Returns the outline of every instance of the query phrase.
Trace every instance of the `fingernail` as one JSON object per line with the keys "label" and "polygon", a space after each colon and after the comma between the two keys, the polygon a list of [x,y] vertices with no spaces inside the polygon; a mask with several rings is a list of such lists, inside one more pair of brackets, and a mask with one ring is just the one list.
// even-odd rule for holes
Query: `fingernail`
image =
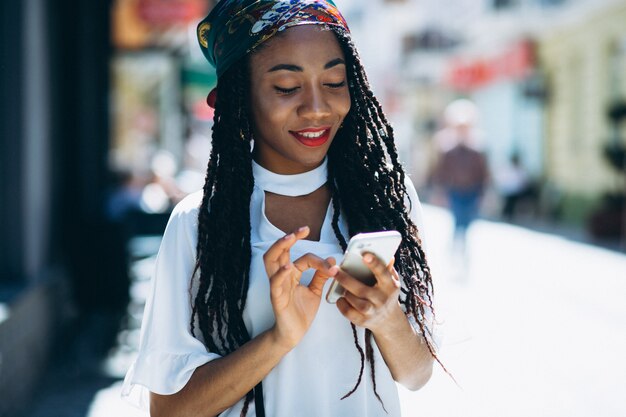
{"label": "fingernail", "polygon": [[365,262],[370,263],[374,260],[374,259],[373,255],[368,253],[369,254],[365,254],[363,258]]}
{"label": "fingernail", "polygon": [[286,264],[288,265],[284,265],[283,268],[285,270],[290,270],[291,268],[291,264]]}
{"label": "fingernail", "polygon": [[296,231],[300,233],[306,231],[308,228],[308,226],[304,226],[302,227],[301,227]]}
{"label": "fingernail", "polygon": [[339,267],[335,265],[330,268],[329,267],[329,272],[334,276],[339,271]]}
{"label": "fingernail", "polygon": [[285,236],[284,238],[285,240],[289,240],[295,236],[292,232],[291,234]]}

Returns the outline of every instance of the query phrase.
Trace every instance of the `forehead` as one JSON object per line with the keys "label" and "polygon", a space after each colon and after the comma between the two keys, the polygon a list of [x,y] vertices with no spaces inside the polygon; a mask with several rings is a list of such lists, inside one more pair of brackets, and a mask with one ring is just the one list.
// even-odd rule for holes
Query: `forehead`
{"label": "forehead", "polygon": [[279,63],[289,63],[304,66],[308,64],[313,65],[318,64],[322,66],[332,59],[345,57],[336,37],[332,31],[320,25],[300,25],[288,29],[269,40],[258,50],[251,55],[250,60],[253,72],[257,70],[265,70]]}

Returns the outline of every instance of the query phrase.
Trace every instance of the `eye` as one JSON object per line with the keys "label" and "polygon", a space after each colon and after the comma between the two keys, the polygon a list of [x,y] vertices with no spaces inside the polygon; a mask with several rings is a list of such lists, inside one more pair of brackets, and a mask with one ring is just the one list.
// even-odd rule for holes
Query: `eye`
{"label": "eye", "polygon": [[346,81],[345,80],[338,83],[330,83],[324,84],[327,86],[331,88],[336,89],[344,87],[346,85]]}
{"label": "eye", "polygon": [[283,88],[278,86],[274,86],[274,88],[279,94],[288,95],[293,93],[300,87],[287,88]]}

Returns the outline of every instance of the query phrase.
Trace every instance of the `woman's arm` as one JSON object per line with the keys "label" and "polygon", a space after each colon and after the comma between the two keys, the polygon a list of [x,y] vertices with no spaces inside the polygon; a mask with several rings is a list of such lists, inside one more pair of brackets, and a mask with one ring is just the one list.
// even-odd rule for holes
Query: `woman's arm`
{"label": "woman's arm", "polygon": [[400,289],[400,281],[392,262],[387,267],[376,257],[371,254],[365,254],[364,261],[376,275],[377,283],[371,287],[364,284],[335,267],[336,278],[347,291],[345,295],[337,302],[337,306],[343,315],[356,325],[367,328],[371,330],[381,353],[394,379],[409,389],[416,390],[420,388],[429,380],[432,373],[433,358],[422,335],[417,333],[402,310],[398,300]]}
{"label": "woman's arm", "polygon": [[181,391],[171,395],[160,395],[151,393],[150,400],[150,413],[152,417],[166,416],[170,417],[179,416],[215,416],[234,405],[238,401],[267,375],[292,348],[282,343],[274,332],[274,328],[259,335],[255,338],[227,356],[214,360],[197,368],[189,381]]}
{"label": "woman's arm", "polygon": [[[275,367],[286,354],[298,344],[309,328],[318,310],[324,284],[328,278],[334,275],[330,268],[335,264],[333,259],[322,259],[312,254],[306,254],[291,263],[290,258],[290,250],[297,240],[305,238],[310,230],[305,226],[275,242],[264,255],[264,263],[270,282],[270,295],[276,323],[271,329],[259,335],[230,354],[207,363],[197,368],[184,388],[172,395],[160,395],[152,393],[150,399],[150,410],[153,417],[199,416],[197,417],[214,416],[234,405]],[[313,267],[316,271],[308,286],[299,285],[302,272]]]}
{"label": "woman's arm", "polygon": [[399,306],[395,318],[390,320],[384,328],[372,332],[383,357],[394,379],[410,390],[417,390],[424,386],[431,377],[434,359],[431,354],[422,335],[417,333],[408,320],[405,314]]}

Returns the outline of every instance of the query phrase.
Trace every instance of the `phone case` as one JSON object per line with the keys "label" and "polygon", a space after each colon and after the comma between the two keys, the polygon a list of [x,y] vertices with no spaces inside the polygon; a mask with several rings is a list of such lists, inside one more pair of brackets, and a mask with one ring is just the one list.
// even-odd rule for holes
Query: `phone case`
{"label": "phone case", "polygon": [[[368,285],[375,285],[376,279],[368,267],[364,263],[362,259],[363,253],[370,252],[387,264],[391,261],[401,241],[401,236],[399,232],[395,231],[385,231],[381,232],[363,233],[355,235],[351,238],[343,259],[340,264],[341,269],[352,276]],[[345,291],[337,281],[333,280],[330,288],[325,299],[330,303],[334,303],[342,296]]]}

